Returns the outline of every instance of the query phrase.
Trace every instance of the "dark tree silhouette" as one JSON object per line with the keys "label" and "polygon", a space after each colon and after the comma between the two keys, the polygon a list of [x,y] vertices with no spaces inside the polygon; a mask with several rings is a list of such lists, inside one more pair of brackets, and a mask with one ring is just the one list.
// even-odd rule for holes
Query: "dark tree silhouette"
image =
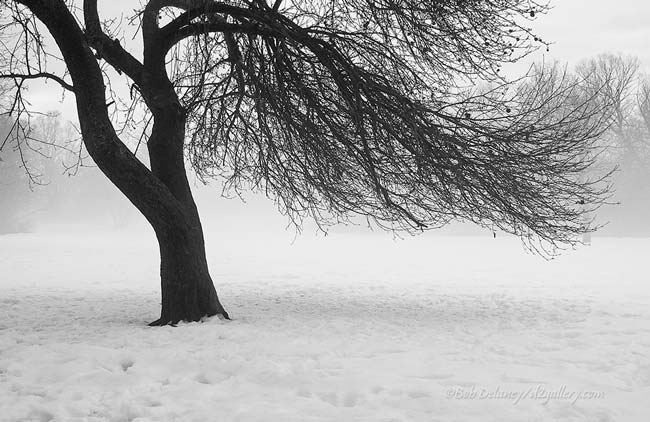
{"label": "dark tree silhouette", "polygon": [[[267,193],[296,224],[307,215],[324,225],[360,215],[385,228],[418,231],[461,218],[551,245],[574,242],[587,229],[581,217],[586,205],[598,206],[604,194],[595,181],[585,181],[579,174],[591,164],[593,140],[603,127],[602,107],[579,95],[575,81],[541,71],[526,83],[506,83],[501,67],[546,44],[527,29],[527,23],[548,8],[531,0],[486,0],[422,1],[365,0],[279,1],[148,0],[129,22],[140,30],[143,50],[136,56],[116,30],[121,22],[101,21],[95,0],[84,0],[82,5],[62,0],[2,0],[5,43],[3,77],[13,83],[13,114],[25,110],[21,89],[33,78],[48,78],[74,94],[82,137],[88,152],[103,172],[142,213],[154,228],[161,249],[162,311],[154,326],[219,314],[227,318],[208,273],[201,225],[186,176],[185,157],[201,178],[222,177],[230,190],[249,188]],[[127,78],[131,87],[125,122],[139,116],[149,125],[141,138],[147,145],[149,164],[145,166],[119,137],[125,133],[112,116],[118,105],[111,82],[117,78],[115,71]],[[56,74],[44,65],[59,56],[66,72]],[[45,46],[47,32],[58,48]]]}

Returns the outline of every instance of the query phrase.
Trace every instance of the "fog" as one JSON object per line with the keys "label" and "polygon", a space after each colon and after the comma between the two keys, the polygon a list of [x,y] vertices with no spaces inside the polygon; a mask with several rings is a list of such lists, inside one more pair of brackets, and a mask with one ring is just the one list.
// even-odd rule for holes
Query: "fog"
{"label": "fog", "polygon": [[[18,145],[7,142],[0,157],[0,233],[35,232],[71,232],[104,231],[152,232],[144,218],[135,208],[100,171],[81,147],[73,125],[54,113],[34,120],[34,136],[46,134],[57,147],[50,145]],[[636,128],[625,144],[614,135],[604,136],[602,143],[608,146],[598,165],[605,171],[616,168],[611,178],[612,194],[609,203],[594,214],[594,225],[601,226],[594,236],[650,236],[650,223],[647,212],[650,207],[650,142],[648,134]],[[222,194],[222,180],[210,180],[205,185],[190,170],[188,174],[208,240],[227,241],[235,237],[275,236],[289,243],[299,239],[327,235],[311,220],[307,219],[298,227],[279,211],[273,200],[258,193],[243,191],[240,198],[231,191],[228,198]],[[459,235],[487,236],[503,235],[470,223],[455,222],[440,229],[433,230],[426,235]],[[326,233],[350,233],[391,237],[395,235],[370,226],[362,219],[356,219],[354,224],[329,226]],[[4,137],[10,125],[10,119],[0,121]],[[146,163],[146,146],[137,153]]]}
{"label": "fog", "polygon": [[[40,176],[39,184],[30,183],[22,168],[15,166],[12,177],[3,177],[0,200],[0,232],[145,231],[150,230],[146,220],[135,208],[103,175],[96,166],[80,168],[76,175],[67,175],[62,165],[54,161]],[[204,185],[190,173],[195,197],[206,233],[218,232],[220,240],[225,236],[241,236],[270,235],[279,236],[289,242],[301,237],[325,236],[311,220],[304,220],[301,230],[294,226],[286,216],[281,214],[273,201],[261,194],[244,192],[241,197],[223,197],[220,181],[216,180]],[[629,169],[621,163],[620,168],[612,175],[614,191],[609,205],[603,207],[595,215],[596,223],[605,225],[596,232],[594,236],[650,236],[650,222],[647,211],[650,207],[650,165],[643,169]],[[467,223],[457,222],[431,232],[431,235],[470,235],[493,236],[492,231]],[[329,226],[328,232],[391,236],[358,220],[357,224]],[[12,163],[5,158],[0,168],[6,176]]]}
{"label": "fog", "polygon": [[[82,232],[93,231],[152,232],[145,219],[135,208],[100,171],[81,147],[73,126],[54,113],[34,120],[34,134],[46,134],[58,148],[51,145],[20,146],[8,142],[0,157],[0,233],[35,232]],[[288,217],[281,214],[273,200],[259,193],[244,191],[238,196],[231,192],[227,196],[222,194],[222,180],[210,180],[205,185],[189,169],[188,174],[208,240],[226,241],[236,237],[275,236],[289,243],[299,239],[327,235],[311,220],[307,219],[299,226],[292,224]],[[650,223],[647,212],[650,206],[650,140],[643,131],[634,139],[628,139],[629,149],[613,136],[604,136],[603,143],[609,144],[599,163],[604,170],[617,168],[611,177],[612,193],[609,203],[592,215],[595,225],[601,226],[593,236],[650,236]],[[503,234],[472,224],[458,221],[425,235],[466,235],[490,237]],[[396,236],[369,225],[362,219],[353,219],[354,224],[343,224],[326,227],[327,233],[352,233],[365,235]],[[137,155],[146,163],[146,151],[144,146]],[[11,120],[5,119],[2,123],[4,137]]]}

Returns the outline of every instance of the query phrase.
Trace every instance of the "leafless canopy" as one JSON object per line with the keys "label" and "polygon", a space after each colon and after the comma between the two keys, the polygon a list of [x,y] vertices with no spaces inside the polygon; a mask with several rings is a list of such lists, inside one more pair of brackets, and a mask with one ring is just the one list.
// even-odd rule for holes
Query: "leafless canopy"
{"label": "leafless canopy", "polygon": [[[576,236],[591,229],[582,217],[585,211],[599,206],[607,194],[599,180],[584,177],[596,154],[594,143],[607,118],[604,108],[558,68],[538,69],[530,78],[508,84],[501,76],[503,66],[546,44],[529,30],[527,22],[548,11],[547,5],[528,0],[455,0],[451,1],[379,0],[265,1],[149,0],[130,22],[139,26],[143,42],[142,60],[135,58],[118,38],[116,26],[100,22],[96,1],[85,1],[79,11],[68,1],[96,55],[129,79],[131,95],[155,116],[158,103],[149,70],[162,62],[186,118],[186,155],[200,178],[221,177],[231,192],[250,187],[267,193],[295,222],[308,215],[325,224],[360,215],[385,228],[413,231],[442,226],[452,220],[469,220],[488,227],[555,244],[576,242]],[[13,81],[17,99],[25,80],[45,76],[69,90],[75,89],[64,77],[48,73],[43,67],[43,43],[38,24],[20,2],[3,0],[3,31],[14,43],[4,43],[4,57],[9,59],[3,77]]]}
{"label": "leafless canopy", "polygon": [[610,160],[620,163],[624,171],[628,170],[629,177],[638,177],[650,170],[650,117],[648,112],[650,108],[650,100],[648,96],[648,78],[641,74],[641,63],[638,58],[611,54],[603,54],[582,63],[578,68],[578,72],[586,89],[593,95],[597,102],[608,105],[611,111],[611,125],[601,138],[601,142],[605,143],[610,146],[608,154]]}

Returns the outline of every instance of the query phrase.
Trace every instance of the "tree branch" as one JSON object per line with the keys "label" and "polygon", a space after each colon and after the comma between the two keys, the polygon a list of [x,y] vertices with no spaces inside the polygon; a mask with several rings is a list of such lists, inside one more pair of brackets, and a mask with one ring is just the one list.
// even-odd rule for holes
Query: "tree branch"
{"label": "tree branch", "polygon": [[[186,9],[186,11],[170,22],[161,29],[161,36],[167,38],[172,37],[178,31],[185,26],[191,23],[195,19],[201,16],[208,16],[217,18],[219,14],[225,14],[230,16],[252,20],[262,23],[273,24],[273,21],[269,20],[268,16],[257,13],[253,10],[230,5],[219,2],[203,1],[199,6]],[[221,18],[225,24],[225,20],[222,16]]]}
{"label": "tree branch", "polygon": [[281,38],[282,34],[270,28],[265,28],[255,24],[250,23],[242,24],[236,24],[228,23],[224,20],[223,22],[199,23],[194,23],[188,24],[180,28],[173,33],[169,33],[165,39],[163,47],[167,51],[183,39],[193,36],[208,33],[215,33],[220,32],[226,34],[227,42],[235,42],[232,39],[232,34],[237,33],[262,36],[269,36]]}
{"label": "tree branch", "polygon": [[29,74],[15,74],[17,73],[0,74],[0,79],[12,79],[16,80],[39,79],[48,79],[53,80],[59,84],[60,86],[69,91],[74,92],[74,86],[66,82],[60,77],[56,75],[46,72],[39,72],[41,73]]}
{"label": "tree branch", "polygon": [[112,39],[102,30],[97,8],[97,0],[84,0],[83,5],[87,41],[97,52],[100,57],[104,59],[119,72],[124,72],[136,83],[141,83],[144,69],[142,64],[122,47],[117,39]]}

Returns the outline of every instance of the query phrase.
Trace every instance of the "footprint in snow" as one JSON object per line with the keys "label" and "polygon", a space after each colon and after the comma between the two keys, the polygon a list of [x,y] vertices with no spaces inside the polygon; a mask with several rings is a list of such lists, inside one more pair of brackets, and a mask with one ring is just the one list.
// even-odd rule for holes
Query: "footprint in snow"
{"label": "footprint in snow", "polygon": [[203,384],[207,384],[208,385],[213,383],[204,375],[206,374],[200,373],[202,374],[198,374],[195,378],[196,382]]}
{"label": "footprint in snow", "polygon": [[323,393],[318,393],[317,395],[321,400],[330,404],[334,406],[348,407],[352,407],[356,406],[361,397],[360,393],[354,392],[348,392],[339,397],[336,392],[325,392]]}
{"label": "footprint in snow", "polygon": [[134,360],[129,358],[125,358],[120,361],[120,365],[123,371],[125,372],[131,367],[134,365]]}

